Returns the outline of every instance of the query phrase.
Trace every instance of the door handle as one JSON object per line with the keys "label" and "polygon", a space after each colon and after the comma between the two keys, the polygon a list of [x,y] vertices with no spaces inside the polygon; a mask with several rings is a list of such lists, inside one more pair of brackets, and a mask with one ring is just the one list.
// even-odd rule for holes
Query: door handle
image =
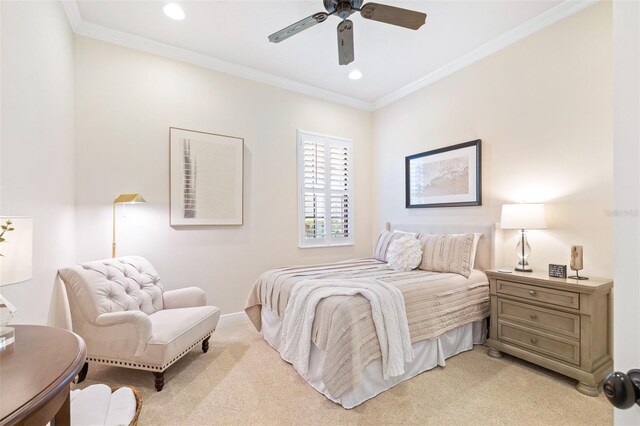
{"label": "door handle", "polygon": [[612,405],[621,409],[626,409],[632,407],[634,403],[640,406],[640,369],[632,369],[625,374],[621,372],[611,372],[605,377],[603,385],[603,390],[607,398]]}

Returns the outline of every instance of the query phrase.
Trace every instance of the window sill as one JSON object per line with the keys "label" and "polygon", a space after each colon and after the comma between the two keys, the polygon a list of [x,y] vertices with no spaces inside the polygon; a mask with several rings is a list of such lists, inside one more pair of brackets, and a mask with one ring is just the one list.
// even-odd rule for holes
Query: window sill
{"label": "window sill", "polygon": [[353,242],[349,242],[347,243],[336,243],[309,245],[303,245],[299,244],[297,248],[304,249],[322,248],[341,247],[349,246],[353,246],[356,244]]}

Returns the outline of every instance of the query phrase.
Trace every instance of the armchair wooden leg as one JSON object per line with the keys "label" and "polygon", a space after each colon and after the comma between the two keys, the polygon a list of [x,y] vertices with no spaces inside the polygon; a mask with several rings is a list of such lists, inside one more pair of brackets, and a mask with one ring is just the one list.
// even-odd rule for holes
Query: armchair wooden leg
{"label": "armchair wooden leg", "polygon": [[88,371],[88,369],[89,365],[86,361],[83,367],[78,374],[77,384],[78,382],[78,384],[83,382],[86,378]]}
{"label": "armchair wooden leg", "polygon": [[209,348],[209,342],[210,336],[203,340],[202,345],[202,349],[203,353],[207,353],[207,352]]}
{"label": "armchair wooden leg", "polygon": [[164,371],[160,372],[153,372],[153,374],[155,378],[155,387],[157,392],[158,392],[162,391],[164,384]]}

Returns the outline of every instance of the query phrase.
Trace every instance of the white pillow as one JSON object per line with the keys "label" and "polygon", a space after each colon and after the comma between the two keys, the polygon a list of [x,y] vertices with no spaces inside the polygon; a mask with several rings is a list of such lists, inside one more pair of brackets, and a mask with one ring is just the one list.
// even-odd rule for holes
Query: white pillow
{"label": "white pillow", "polygon": [[411,235],[415,237],[415,238],[419,238],[419,233],[410,232],[406,231],[403,231],[395,229],[394,228],[393,233],[396,234]]}
{"label": "white pillow", "polygon": [[387,252],[391,242],[400,237],[404,235],[410,235],[417,239],[420,234],[407,232],[396,230],[391,231],[384,230],[379,236],[376,245],[374,249],[373,257],[378,260],[383,262],[387,262]]}
{"label": "white pillow", "polygon": [[386,258],[389,266],[395,270],[400,271],[410,271],[418,267],[422,260],[422,250],[420,241],[415,236],[415,234],[405,234],[391,241],[386,254]]}

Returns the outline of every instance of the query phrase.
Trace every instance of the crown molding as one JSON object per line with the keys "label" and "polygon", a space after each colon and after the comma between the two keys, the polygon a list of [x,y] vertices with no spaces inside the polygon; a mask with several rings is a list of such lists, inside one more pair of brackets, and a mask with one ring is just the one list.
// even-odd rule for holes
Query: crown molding
{"label": "crown molding", "polygon": [[81,16],[77,2],[73,0],[61,1],[73,32],[80,35],[168,58],[188,63],[232,75],[314,97],[356,108],[369,111],[373,111],[373,103],[343,95],[330,91],[244,66],[225,61],[217,58],[124,32],[115,30],[99,25],[84,21]]}
{"label": "crown molding", "polygon": [[83,21],[77,4],[76,0],[62,0],[61,3],[70,25],[73,32],[76,34],[80,26]]}
{"label": "crown molding", "polygon": [[248,67],[232,63],[210,56],[98,25],[83,20],[78,7],[77,0],[62,0],[62,4],[73,32],[80,35],[195,65],[295,92],[367,111],[374,111],[399,100],[441,79],[518,41],[598,2],[600,0],[567,0],[450,62],[428,74],[373,102],[369,102],[330,91]]}
{"label": "crown molding", "polygon": [[503,34],[463,55],[428,74],[373,102],[374,110],[379,109],[411,94],[457,71],[515,43],[520,40],[588,7],[598,2],[600,0],[565,0],[565,1]]}

